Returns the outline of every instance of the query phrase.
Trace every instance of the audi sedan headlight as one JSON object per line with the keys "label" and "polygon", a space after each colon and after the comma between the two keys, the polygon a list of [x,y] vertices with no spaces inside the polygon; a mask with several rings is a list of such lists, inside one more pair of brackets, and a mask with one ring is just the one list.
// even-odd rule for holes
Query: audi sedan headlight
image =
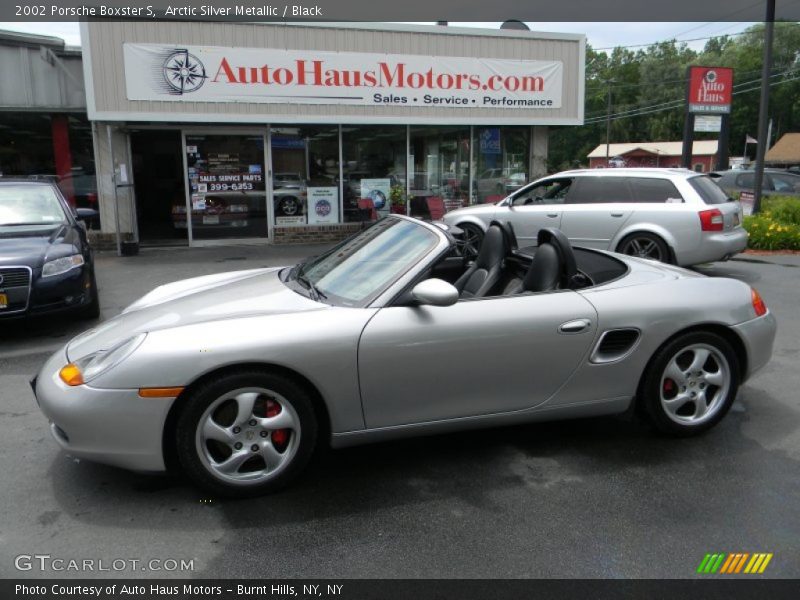
{"label": "audi sedan headlight", "polygon": [[139,347],[146,337],[147,333],[141,333],[122,342],[106,350],[100,350],[75,360],[63,367],[59,373],[60,378],[68,385],[75,386],[89,382],[123,361]]}
{"label": "audi sedan headlight", "polygon": [[42,271],[42,277],[49,277],[65,273],[74,268],[82,266],[85,263],[83,255],[79,254],[69,256],[56,259],[44,263]]}

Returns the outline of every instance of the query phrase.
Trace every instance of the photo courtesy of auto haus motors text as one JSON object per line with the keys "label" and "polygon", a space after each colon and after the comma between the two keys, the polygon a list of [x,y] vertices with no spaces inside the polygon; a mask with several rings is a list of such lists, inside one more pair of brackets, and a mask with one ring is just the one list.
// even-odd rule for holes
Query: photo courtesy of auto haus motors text
{"label": "photo courtesy of auto haus motors text", "polygon": [[211,598],[224,596],[230,598],[271,598],[275,600],[308,600],[322,598],[326,600],[341,598],[346,584],[327,584],[323,583],[301,584],[276,583],[263,585],[241,583],[234,585],[221,585],[201,583],[132,583],[113,583],[101,585],[89,583],[85,584],[44,583],[31,585],[25,584],[15,584],[14,595],[19,598],[31,597],[40,598],[96,598],[100,599],[165,598],[174,597],[189,598],[196,596]]}

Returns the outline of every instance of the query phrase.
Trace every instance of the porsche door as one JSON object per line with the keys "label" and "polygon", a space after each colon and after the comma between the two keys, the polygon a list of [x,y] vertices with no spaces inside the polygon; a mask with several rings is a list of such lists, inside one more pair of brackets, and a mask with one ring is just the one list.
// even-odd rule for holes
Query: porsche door
{"label": "porsche door", "polygon": [[556,292],[461,301],[449,307],[420,306],[382,308],[370,321],[363,331],[358,350],[359,377],[366,424],[368,428],[384,427],[521,410],[539,405],[553,395],[569,377],[586,354],[595,335],[597,319],[595,309],[580,295],[571,291]]}

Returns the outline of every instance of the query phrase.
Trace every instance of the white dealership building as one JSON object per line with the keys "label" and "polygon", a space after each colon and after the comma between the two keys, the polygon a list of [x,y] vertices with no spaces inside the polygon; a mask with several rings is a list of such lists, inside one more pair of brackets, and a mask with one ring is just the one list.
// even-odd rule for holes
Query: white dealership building
{"label": "white dealership building", "polygon": [[93,127],[102,231],[133,236],[145,243],[213,244],[249,241],[279,243],[323,241],[342,237],[370,220],[392,211],[434,220],[455,207],[496,200],[546,170],[548,125],[577,125],[583,122],[585,37],[581,35],[434,26],[371,24],[277,24],[189,22],[89,22],[81,24],[88,115]]}

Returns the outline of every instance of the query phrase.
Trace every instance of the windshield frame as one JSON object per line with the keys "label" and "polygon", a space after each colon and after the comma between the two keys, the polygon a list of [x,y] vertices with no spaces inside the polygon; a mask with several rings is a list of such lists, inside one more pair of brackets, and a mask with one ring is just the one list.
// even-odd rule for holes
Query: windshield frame
{"label": "windshield frame", "polygon": [[[396,290],[401,289],[421,273],[435,260],[441,255],[455,245],[455,240],[441,229],[429,223],[402,215],[387,215],[366,228],[347,238],[320,255],[310,257],[298,263],[287,272],[284,282],[296,291],[318,302],[348,308],[379,308],[385,306],[396,294]],[[337,251],[350,242],[355,235],[359,235],[386,220],[408,221],[427,230],[435,235],[436,241],[430,249],[391,281],[360,301],[349,303],[342,302],[333,294],[324,289],[320,290],[324,295],[318,298],[315,293],[298,280],[298,275],[304,274],[307,269]]]}
{"label": "windshield frame", "polygon": [[51,229],[63,225],[68,225],[73,224],[74,215],[66,204],[66,202],[57,187],[51,184],[37,181],[19,180],[4,180],[0,179],[0,195],[4,188],[20,187],[37,188],[46,188],[54,197],[62,212],[63,218],[59,221],[24,222],[16,223],[0,223],[0,227],[8,232],[14,230],[23,230],[29,228]]}

